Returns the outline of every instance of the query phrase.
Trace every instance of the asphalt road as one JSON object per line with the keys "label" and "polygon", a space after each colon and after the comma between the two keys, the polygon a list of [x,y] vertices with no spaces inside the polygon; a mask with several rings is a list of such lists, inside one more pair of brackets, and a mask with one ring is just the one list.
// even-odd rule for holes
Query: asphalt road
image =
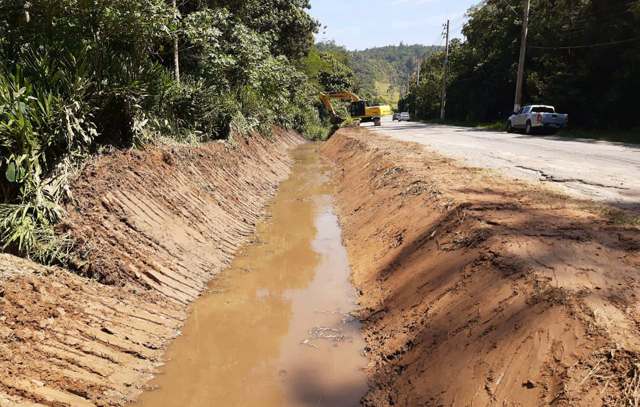
{"label": "asphalt road", "polygon": [[629,208],[640,209],[640,146],[581,139],[570,139],[553,136],[531,136],[451,126],[435,125],[410,122],[396,123],[387,118],[381,127],[371,129],[376,132],[400,140],[420,143],[444,155],[461,160],[472,166],[495,169],[507,175],[515,178],[554,184],[574,197],[591,199]]}

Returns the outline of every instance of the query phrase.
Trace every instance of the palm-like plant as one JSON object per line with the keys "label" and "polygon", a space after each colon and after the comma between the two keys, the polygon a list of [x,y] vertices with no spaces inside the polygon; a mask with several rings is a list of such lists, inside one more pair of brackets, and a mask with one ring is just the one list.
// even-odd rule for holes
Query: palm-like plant
{"label": "palm-like plant", "polygon": [[[2,196],[0,207],[0,248],[48,262],[61,259],[60,255],[65,252],[67,244],[54,236],[53,225],[63,216],[60,202],[66,191],[66,180],[71,157],[86,153],[97,133],[91,114],[83,105],[88,82],[64,60],[58,62],[54,59],[32,55],[24,66],[0,76],[0,181]],[[74,61],[74,67],[80,66]]]}

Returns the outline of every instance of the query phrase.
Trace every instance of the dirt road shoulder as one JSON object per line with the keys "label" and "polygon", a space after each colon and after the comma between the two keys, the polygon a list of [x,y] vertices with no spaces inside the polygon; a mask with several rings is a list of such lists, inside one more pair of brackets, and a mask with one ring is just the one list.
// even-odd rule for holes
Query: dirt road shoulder
{"label": "dirt road shoulder", "polygon": [[463,166],[450,159],[425,151],[421,146],[377,136],[363,129],[345,129],[336,134],[324,147],[324,154],[335,162],[339,192],[337,198],[345,242],[352,263],[354,283],[361,293],[361,317],[365,324],[372,388],[365,401],[367,405],[435,406],[440,405],[614,405],[638,398],[639,305],[640,231],[627,218],[589,202],[571,199],[541,187],[509,180],[491,172]]}

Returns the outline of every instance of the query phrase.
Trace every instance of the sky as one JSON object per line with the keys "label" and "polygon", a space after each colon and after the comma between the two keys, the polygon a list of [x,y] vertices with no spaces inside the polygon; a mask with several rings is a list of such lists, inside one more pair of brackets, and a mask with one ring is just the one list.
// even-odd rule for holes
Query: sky
{"label": "sky", "polygon": [[320,41],[333,40],[351,50],[359,50],[383,45],[412,44],[437,45],[443,44],[444,40],[441,36],[446,19],[451,19],[452,37],[462,37],[460,31],[466,19],[465,14],[468,9],[481,1],[479,0],[311,0],[311,14],[324,25],[316,39]]}

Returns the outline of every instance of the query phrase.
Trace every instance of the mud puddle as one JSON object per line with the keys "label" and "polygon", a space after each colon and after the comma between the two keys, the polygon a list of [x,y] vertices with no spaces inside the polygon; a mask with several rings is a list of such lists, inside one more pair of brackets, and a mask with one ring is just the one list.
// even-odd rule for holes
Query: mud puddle
{"label": "mud puddle", "polygon": [[284,183],[270,208],[270,219],[258,227],[256,242],[242,251],[228,270],[210,285],[210,292],[196,302],[182,336],[176,340],[167,353],[168,362],[151,384],[155,389],[142,395],[135,406],[333,406],[357,406],[367,389],[365,372],[366,360],[361,354],[365,345],[360,335],[358,323],[348,315],[355,307],[355,292],[349,281],[350,275],[346,251],[342,245],[339,225],[333,210],[332,187],[328,176],[329,168],[320,158],[317,145],[304,145],[294,152],[296,163],[290,179]]}

